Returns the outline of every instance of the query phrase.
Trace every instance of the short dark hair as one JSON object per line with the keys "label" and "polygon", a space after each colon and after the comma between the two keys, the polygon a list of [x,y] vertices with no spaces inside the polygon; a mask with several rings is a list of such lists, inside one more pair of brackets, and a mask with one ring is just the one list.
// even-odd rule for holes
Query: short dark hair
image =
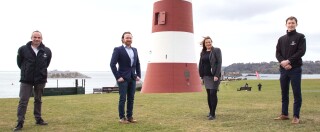
{"label": "short dark hair", "polygon": [[286,20],[286,24],[288,20],[295,20],[296,23],[298,23],[298,21],[296,17],[292,16],[288,17]]}
{"label": "short dark hair", "polygon": [[37,32],[41,34],[41,38],[42,37],[42,33],[38,30],[36,30],[32,32],[31,38],[32,38],[34,33]]}
{"label": "short dark hair", "polygon": [[131,32],[127,32],[129,31],[125,32],[122,34],[121,40],[123,43],[124,35],[127,34],[131,34],[132,36]]}

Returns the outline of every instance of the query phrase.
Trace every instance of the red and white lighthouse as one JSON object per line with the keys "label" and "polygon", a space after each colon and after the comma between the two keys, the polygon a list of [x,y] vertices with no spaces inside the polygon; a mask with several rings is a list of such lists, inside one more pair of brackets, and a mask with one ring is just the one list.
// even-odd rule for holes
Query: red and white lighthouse
{"label": "red and white lighthouse", "polygon": [[157,0],[154,2],[152,26],[152,41],[150,47],[150,59],[148,64],[144,81],[141,92],[144,93],[167,93],[190,92],[200,92],[202,87],[198,71],[195,52],[193,28],[192,3],[191,0]]}

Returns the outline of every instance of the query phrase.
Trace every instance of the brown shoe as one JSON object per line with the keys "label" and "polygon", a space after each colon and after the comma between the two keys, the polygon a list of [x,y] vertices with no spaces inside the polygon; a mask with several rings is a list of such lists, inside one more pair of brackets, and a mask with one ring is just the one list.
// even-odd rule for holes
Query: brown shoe
{"label": "brown shoe", "polygon": [[285,115],[281,115],[278,117],[274,118],[274,120],[289,120],[289,117]]}
{"label": "brown shoe", "polygon": [[128,122],[133,123],[137,123],[137,120],[133,119],[133,117],[129,117],[128,120]]}
{"label": "brown shoe", "polygon": [[293,119],[291,123],[294,124],[299,124],[300,121],[299,118],[295,117],[293,117]]}
{"label": "brown shoe", "polygon": [[128,124],[129,122],[124,118],[123,118],[119,120],[119,123],[124,124]]}

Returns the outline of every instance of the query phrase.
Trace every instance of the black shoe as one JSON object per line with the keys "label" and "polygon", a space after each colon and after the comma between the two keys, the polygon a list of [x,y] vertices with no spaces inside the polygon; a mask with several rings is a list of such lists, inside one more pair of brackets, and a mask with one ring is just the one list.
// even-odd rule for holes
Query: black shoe
{"label": "black shoe", "polygon": [[36,124],[39,125],[48,125],[47,121],[46,123],[41,117],[40,119],[36,120]]}
{"label": "black shoe", "polygon": [[212,114],[208,113],[207,117],[210,117],[211,115]]}
{"label": "black shoe", "polygon": [[208,118],[208,120],[214,120],[215,118],[215,116],[211,116],[211,114]]}
{"label": "black shoe", "polygon": [[13,130],[14,131],[18,131],[22,129],[23,127],[24,121],[19,121],[17,125]]}

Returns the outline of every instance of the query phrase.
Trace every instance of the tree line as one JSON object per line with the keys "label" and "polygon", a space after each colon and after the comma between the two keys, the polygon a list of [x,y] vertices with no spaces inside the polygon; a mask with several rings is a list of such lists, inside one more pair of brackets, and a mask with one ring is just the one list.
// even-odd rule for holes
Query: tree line
{"label": "tree line", "polygon": [[[223,67],[223,71],[227,74],[230,73],[255,73],[256,71],[260,73],[261,74],[279,74],[279,63],[274,61],[270,61],[272,62],[250,63],[234,63],[226,67]],[[320,74],[320,61],[304,61],[303,64],[302,69],[303,74]]]}

